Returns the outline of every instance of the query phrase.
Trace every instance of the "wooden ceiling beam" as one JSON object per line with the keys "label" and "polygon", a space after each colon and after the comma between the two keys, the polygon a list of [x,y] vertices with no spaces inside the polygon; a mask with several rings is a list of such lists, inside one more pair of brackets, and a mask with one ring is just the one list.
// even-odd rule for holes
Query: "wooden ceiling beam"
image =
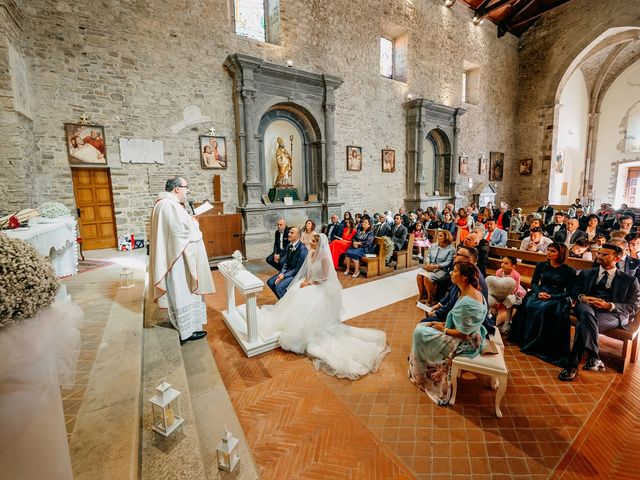
{"label": "wooden ceiling beam", "polygon": [[556,4],[551,6],[543,7],[543,10],[522,19],[515,23],[513,22],[517,17],[521,16],[524,11],[537,2],[537,0],[530,0],[521,8],[512,10],[498,25],[498,36],[501,37],[508,32],[523,26],[537,19],[552,10],[572,0],[561,0]]}

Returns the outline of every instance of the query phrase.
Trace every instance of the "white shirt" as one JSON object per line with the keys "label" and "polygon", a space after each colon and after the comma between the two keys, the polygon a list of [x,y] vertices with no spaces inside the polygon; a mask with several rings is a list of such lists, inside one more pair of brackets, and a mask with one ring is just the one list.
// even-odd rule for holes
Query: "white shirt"
{"label": "white shirt", "polygon": [[283,244],[284,234],[284,230],[282,231],[278,231],[279,235],[279,247],[281,251],[284,247]]}

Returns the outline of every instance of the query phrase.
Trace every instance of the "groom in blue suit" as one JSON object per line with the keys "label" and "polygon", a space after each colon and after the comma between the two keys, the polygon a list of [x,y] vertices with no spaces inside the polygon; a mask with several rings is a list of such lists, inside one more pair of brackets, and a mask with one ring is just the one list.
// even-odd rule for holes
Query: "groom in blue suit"
{"label": "groom in blue suit", "polygon": [[283,297],[289,285],[305,261],[307,254],[307,247],[299,241],[300,236],[298,228],[292,227],[289,231],[288,237],[289,241],[289,245],[287,248],[285,258],[280,272],[267,280],[267,284],[275,294],[278,299]]}

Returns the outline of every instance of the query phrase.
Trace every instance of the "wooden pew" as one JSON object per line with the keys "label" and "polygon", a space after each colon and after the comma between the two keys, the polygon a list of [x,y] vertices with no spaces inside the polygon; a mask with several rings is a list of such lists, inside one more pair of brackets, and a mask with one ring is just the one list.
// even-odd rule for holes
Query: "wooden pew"
{"label": "wooden pew", "polygon": [[517,239],[508,239],[507,242],[507,247],[510,248],[514,248],[519,249],[521,245],[521,240]]}
{"label": "wooden pew", "polygon": [[[496,247],[490,247],[489,258],[487,269],[487,275],[493,275],[500,266],[500,261],[503,256],[514,256],[520,260],[524,260],[532,263],[517,263],[516,270],[521,274],[521,284],[529,289],[531,285],[531,278],[537,262],[546,261],[546,255],[541,253],[536,253],[508,248]],[[602,335],[618,340],[622,342],[622,350],[620,358],[621,362],[617,367],[622,374],[630,363],[635,363],[638,356],[638,346],[640,330],[640,310],[636,316],[629,324],[626,328],[616,328],[601,334]],[[578,271],[594,267],[592,261],[573,258],[568,258],[566,263]],[[575,316],[571,315],[571,320],[574,326],[577,320]]]}
{"label": "wooden pew", "polygon": [[374,244],[378,246],[378,251],[375,257],[363,257],[360,262],[360,270],[365,273],[367,278],[371,278],[386,273],[391,270],[385,265],[386,252],[386,244],[381,237],[376,237],[374,240]]}
{"label": "wooden pew", "polygon": [[398,251],[394,253],[397,264],[396,265],[396,270],[405,269],[413,265],[413,254],[412,256],[414,241],[414,235],[410,233],[408,241],[407,248]]}

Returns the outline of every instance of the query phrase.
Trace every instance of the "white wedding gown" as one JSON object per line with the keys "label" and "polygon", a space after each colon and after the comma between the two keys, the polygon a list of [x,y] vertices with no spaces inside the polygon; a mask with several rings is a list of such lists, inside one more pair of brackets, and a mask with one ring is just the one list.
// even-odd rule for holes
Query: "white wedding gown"
{"label": "white wedding gown", "polygon": [[[279,344],[283,349],[310,356],[317,369],[338,377],[354,380],[370,372],[375,372],[390,349],[387,345],[385,331],[354,327],[340,323],[340,315],[342,311],[342,287],[338,280],[333,266],[326,236],[321,234],[317,247],[309,253],[300,271],[291,284],[283,298],[274,305],[263,306],[260,311],[259,326],[261,337],[269,336],[279,333]],[[301,283],[307,279],[313,283],[301,289]]]}

